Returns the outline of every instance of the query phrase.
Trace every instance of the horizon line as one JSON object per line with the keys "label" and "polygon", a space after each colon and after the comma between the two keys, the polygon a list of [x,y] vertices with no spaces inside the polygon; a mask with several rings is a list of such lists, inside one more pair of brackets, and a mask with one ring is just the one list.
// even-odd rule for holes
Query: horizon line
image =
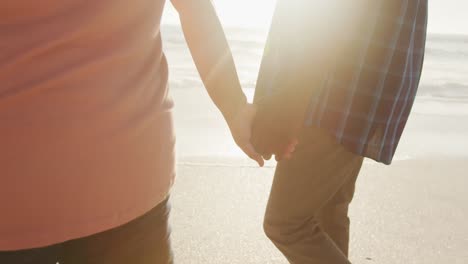
{"label": "horizon line", "polygon": [[[255,31],[269,31],[268,27],[256,26],[235,25],[233,24],[226,24],[222,26],[226,29],[241,29]],[[428,31],[428,35],[432,36],[436,35],[447,36],[468,37],[468,31],[467,33],[461,32],[448,32]],[[164,26],[180,26],[179,22],[162,22],[161,25]]]}

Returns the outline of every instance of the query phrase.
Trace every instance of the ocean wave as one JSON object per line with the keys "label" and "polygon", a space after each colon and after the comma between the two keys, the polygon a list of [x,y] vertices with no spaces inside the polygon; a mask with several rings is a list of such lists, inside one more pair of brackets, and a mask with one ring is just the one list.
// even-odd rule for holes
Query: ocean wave
{"label": "ocean wave", "polygon": [[468,85],[464,84],[456,83],[446,83],[438,85],[421,85],[418,91],[418,96],[429,96],[435,98],[457,99],[460,100],[468,100]]}
{"label": "ocean wave", "polygon": [[455,42],[463,44],[468,44],[468,35],[461,35],[441,34],[429,34],[427,38],[428,41],[431,42],[449,43],[453,43]]}
{"label": "ocean wave", "polygon": [[428,56],[432,56],[441,58],[445,58],[466,60],[468,57],[468,49],[464,48],[455,49],[457,48],[450,49],[446,48],[447,49],[441,48],[435,48],[427,47],[426,50],[426,55]]}

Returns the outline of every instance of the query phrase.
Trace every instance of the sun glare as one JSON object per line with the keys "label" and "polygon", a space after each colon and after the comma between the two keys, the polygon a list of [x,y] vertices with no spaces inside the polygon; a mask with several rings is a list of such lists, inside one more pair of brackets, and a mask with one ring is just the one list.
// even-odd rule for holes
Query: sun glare
{"label": "sun glare", "polygon": [[[215,6],[220,19],[225,26],[233,27],[254,28],[265,29],[269,27],[276,2],[276,0],[212,0]],[[177,15],[173,7],[168,3],[163,19],[163,24],[177,24],[179,23]]]}
{"label": "sun glare", "polygon": [[269,27],[276,2],[276,0],[235,0],[237,1],[229,0],[216,0],[214,3],[221,20],[222,20],[224,24],[231,26],[237,26],[249,28],[265,28]]}

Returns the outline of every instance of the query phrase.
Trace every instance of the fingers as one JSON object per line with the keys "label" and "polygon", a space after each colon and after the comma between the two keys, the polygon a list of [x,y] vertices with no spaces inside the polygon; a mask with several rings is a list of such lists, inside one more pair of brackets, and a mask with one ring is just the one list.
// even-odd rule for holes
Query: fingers
{"label": "fingers", "polygon": [[278,149],[275,155],[275,159],[278,161],[280,161],[284,159],[287,160],[291,159],[298,143],[299,143],[297,139],[293,139],[284,147]]}
{"label": "fingers", "polygon": [[284,159],[290,159],[299,140],[291,138],[296,138],[295,134],[295,129],[288,125],[288,121],[284,124],[281,122],[277,122],[271,111],[266,111],[260,108],[257,112],[254,121],[252,125],[251,142],[256,152],[262,156],[264,160],[269,160],[274,154],[277,161]]}
{"label": "fingers", "polygon": [[298,144],[299,143],[297,139],[295,139],[291,141],[288,145],[285,151],[285,155],[289,154],[290,155],[295,151],[296,147]]}
{"label": "fingers", "polygon": [[258,163],[260,167],[263,167],[264,165],[264,161],[261,155],[256,152],[253,146],[249,143],[250,144],[246,144],[243,146],[241,148],[247,156]]}
{"label": "fingers", "polygon": [[[257,152],[266,160],[270,160],[273,155],[273,151],[275,148],[274,143],[278,140],[274,132],[272,132],[272,128],[269,122],[258,122],[254,124],[251,136],[251,140],[252,144]],[[264,121],[266,120],[261,120]]]}
{"label": "fingers", "polygon": [[278,161],[285,159],[290,159],[292,156],[292,154],[295,150],[297,144],[297,140],[291,141],[290,142],[286,141],[281,137],[269,134],[271,135],[264,135],[264,137],[254,141],[253,145],[256,151],[262,156],[264,160],[270,160],[273,155],[275,155],[275,159]]}
{"label": "fingers", "polygon": [[261,126],[257,123],[256,122],[253,126],[250,140],[254,147],[257,152],[261,154],[265,154],[266,152],[265,145],[266,147],[265,140],[265,133],[263,133],[264,131],[260,128],[264,128]]}

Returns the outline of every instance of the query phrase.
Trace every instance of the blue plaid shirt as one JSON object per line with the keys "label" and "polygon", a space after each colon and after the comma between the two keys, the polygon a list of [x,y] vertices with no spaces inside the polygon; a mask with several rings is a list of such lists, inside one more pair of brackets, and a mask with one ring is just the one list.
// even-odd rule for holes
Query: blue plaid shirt
{"label": "blue plaid shirt", "polygon": [[[260,73],[257,89],[264,91],[257,94],[269,95],[276,89],[288,89],[275,85],[276,80],[284,75],[295,76],[301,68],[306,71],[320,73],[309,89],[314,89],[304,125],[324,128],[334,135],[338,141],[354,153],[387,164],[391,163],[414,102],[422,70],[426,38],[428,7],[428,0],[359,0],[346,2],[336,1],[320,1],[310,0],[306,2],[299,0],[279,0]],[[294,10],[293,1],[300,7]],[[306,24],[318,24],[311,27]],[[314,64],[317,60],[321,65]]]}

